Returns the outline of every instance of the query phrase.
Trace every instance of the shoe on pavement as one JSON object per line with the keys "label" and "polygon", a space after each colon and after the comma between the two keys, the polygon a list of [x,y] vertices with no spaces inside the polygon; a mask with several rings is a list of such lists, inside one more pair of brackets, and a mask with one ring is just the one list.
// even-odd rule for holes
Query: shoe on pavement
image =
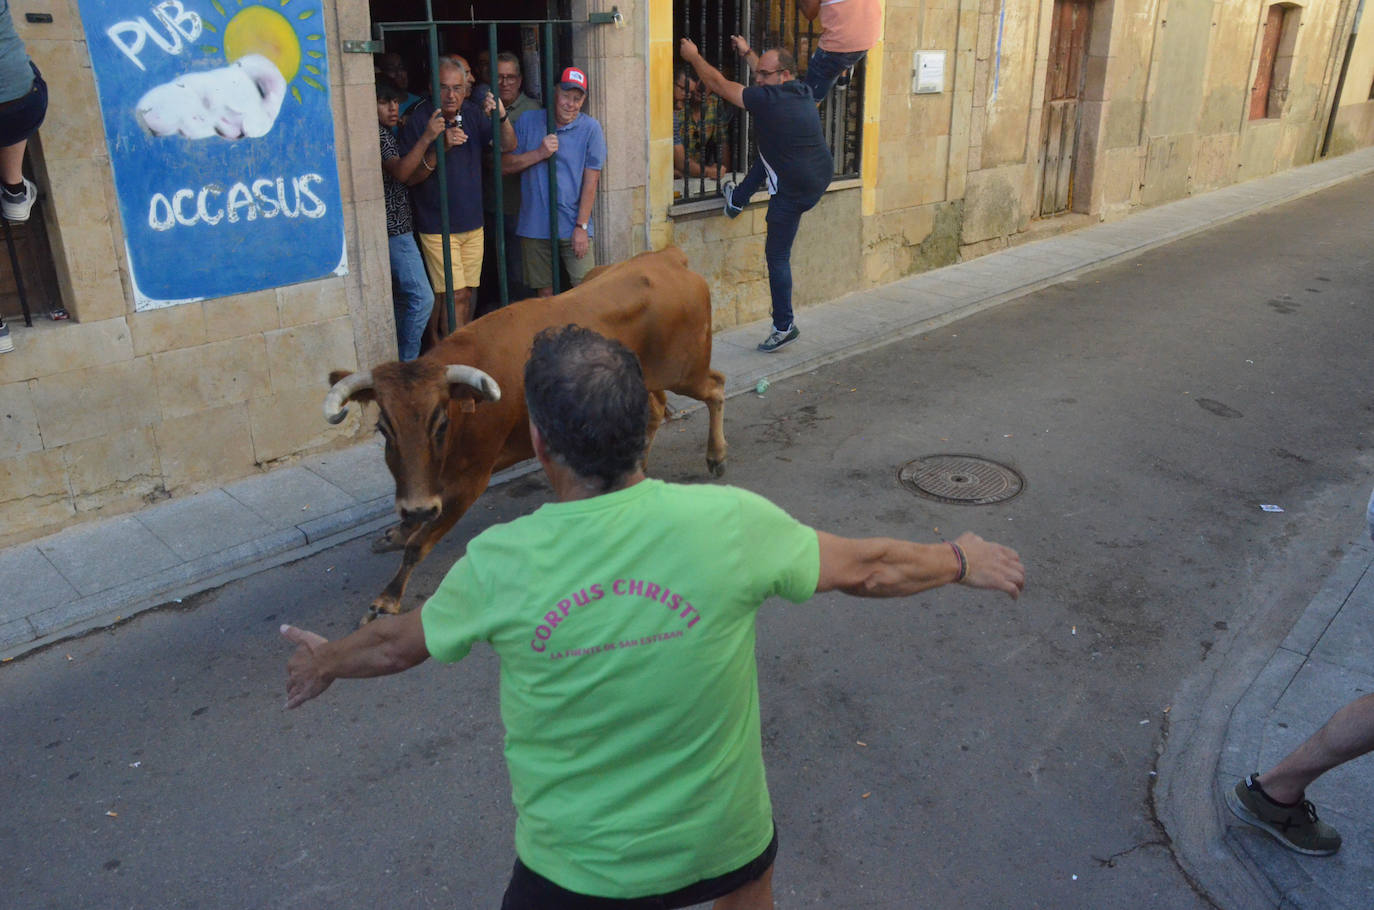
{"label": "shoe on pavement", "polygon": [[726,215],[731,218],[735,218],[744,211],[743,207],[735,204],[733,196],[736,185],[732,179],[726,179],[721,186],[721,191],[724,197],[724,210]]}
{"label": "shoe on pavement", "polygon": [[14,344],[10,334],[9,328],[4,324],[3,320],[0,320],[0,354],[10,352],[14,350]]}
{"label": "shoe on pavement", "polygon": [[27,178],[23,178],[24,194],[20,196],[11,195],[7,190],[0,189],[0,212],[6,220],[14,222],[24,222],[28,220],[32,208],[38,196],[36,185]]}
{"label": "shoe on pavement", "polygon": [[1258,783],[1256,774],[1242,780],[1224,794],[1230,812],[1242,820],[1269,833],[1283,845],[1299,853],[1314,856],[1333,855],[1341,846],[1341,836],[1334,828],[1320,820],[1312,803],[1305,799],[1292,806],[1280,805],[1268,797]]}
{"label": "shoe on pavement", "polygon": [[757,346],[757,350],[770,353],[775,351],[799,337],[799,331],[794,321],[786,331],[773,328],[767,338]]}

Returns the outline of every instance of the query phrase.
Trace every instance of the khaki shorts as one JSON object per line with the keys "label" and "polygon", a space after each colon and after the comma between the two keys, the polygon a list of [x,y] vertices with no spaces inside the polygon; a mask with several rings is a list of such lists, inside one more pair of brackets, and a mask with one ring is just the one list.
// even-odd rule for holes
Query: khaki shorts
{"label": "khaki shorts", "polygon": [[[536,239],[520,237],[525,285],[532,289],[552,288],[553,283],[552,269],[553,265],[550,246],[548,239]],[[579,260],[574,254],[571,240],[559,240],[560,258],[570,277],[573,286],[577,286],[596,265],[594,252],[590,245],[587,254]]]}
{"label": "khaki shorts", "polygon": [[[483,229],[479,227],[470,231],[450,234],[450,256],[455,288],[479,287],[483,255]],[[432,288],[438,293],[445,291],[442,234],[432,234],[416,233]]]}

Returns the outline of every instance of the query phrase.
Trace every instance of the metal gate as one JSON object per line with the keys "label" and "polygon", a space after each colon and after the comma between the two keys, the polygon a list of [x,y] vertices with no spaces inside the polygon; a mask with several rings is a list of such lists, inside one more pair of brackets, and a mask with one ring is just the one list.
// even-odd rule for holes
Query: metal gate
{"label": "metal gate", "polygon": [[[487,48],[494,72],[498,51],[498,27],[519,27],[524,35],[532,34],[542,70],[540,83],[548,133],[555,133],[554,88],[557,77],[555,28],[567,30],[576,22],[569,18],[497,20],[493,19],[435,19],[432,0],[425,0],[425,20],[373,23],[373,42],[349,48],[360,52],[379,53],[383,51],[386,36],[390,33],[420,33],[426,40],[429,62],[431,99],[439,99],[439,61],[438,40],[440,27],[462,27],[485,30]],[[495,202],[497,267],[501,304],[510,303],[506,269],[504,193],[500,141],[492,142]],[[556,169],[550,157],[547,167],[550,205],[550,241],[553,265],[553,294],[561,292]],[[446,288],[444,296],[449,327],[456,325],[448,206],[444,203],[440,208],[443,260]],[[587,24],[611,24],[618,13],[614,7],[610,13],[591,13]],[[439,199],[448,200],[447,168],[438,167]],[[501,127],[494,111],[491,115],[493,136],[499,137]],[[445,143],[446,133],[441,133],[435,144]],[[435,152],[442,159],[442,147]]]}

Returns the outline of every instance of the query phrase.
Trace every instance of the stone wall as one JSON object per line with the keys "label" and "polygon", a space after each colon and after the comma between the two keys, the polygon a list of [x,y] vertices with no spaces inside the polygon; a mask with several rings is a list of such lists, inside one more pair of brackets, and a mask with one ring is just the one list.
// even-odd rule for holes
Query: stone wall
{"label": "stone wall", "polygon": [[[337,429],[325,424],[319,410],[329,370],[395,357],[389,270],[377,153],[372,63],[368,55],[340,53],[340,39],[369,37],[366,0],[324,4],[349,275],[247,294],[136,312],[124,254],[124,241],[89,56],[75,0],[33,0],[13,10],[21,36],[50,86],[50,110],[31,153],[44,200],[63,303],[73,318],[66,322],[8,320],[16,350],[0,356],[0,546],[38,536],[74,522],[134,509],[150,501],[190,493],[259,471],[300,453],[353,441],[363,432],[356,416]],[[52,24],[27,24],[23,12],[50,12]]]}

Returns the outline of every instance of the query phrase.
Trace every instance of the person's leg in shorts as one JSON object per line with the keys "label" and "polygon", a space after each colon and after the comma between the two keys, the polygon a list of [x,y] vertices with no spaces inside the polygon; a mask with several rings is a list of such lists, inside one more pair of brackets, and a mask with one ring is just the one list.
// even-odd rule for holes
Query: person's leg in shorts
{"label": "person's leg in shorts", "polygon": [[552,297],[553,271],[555,262],[548,239],[541,239],[521,237],[521,250],[524,282],[539,297]]}
{"label": "person's leg in shorts", "polygon": [[16,222],[27,221],[37,195],[37,186],[23,176],[22,167],[28,140],[44,121],[48,103],[47,87],[36,66],[29,62],[35,77],[27,93],[19,99],[3,99],[12,102],[0,114],[0,210],[5,219]]}
{"label": "person's leg in shorts", "polygon": [[426,350],[441,339],[471,320],[475,286],[480,280],[482,256],[482,229],[478,228],[470,231],[450,234],[449,241],[450,262],[453,274],[455,326],[449,327],[445,292],[447,285],[444,268],[442,234],[418,234],[426,267],[434,293],[434,305],[426,332]]}
{"label": "person's leg in shorts", "polygon": [[500,910],[642,910],[678,910],[713,901],[713,910],[773,910],[771,878],[778,845],[776,829],[771,841],[759,856],[731,872],[695,883],[672,892],[629,899],[596,897],[567,890],[530,869],[517,858]]}
{"label": "person's leg in shorts", "polygon": [[418,357],[422,337],[430,317],[433,305],[433,292],[427,278],[424,262],[412,232],[389,236],[389,249],[393,287],[393,299],[398,345],[398,359],[405,361]]}
{"label": "person's leg in shorts", "polygon": [[590,245],[585,255],[579,259],[574,253],[571,240],[561,240],[560,249],[562,261],[570,279],[570,287],[575,287],[582,283],[586,276],[596,265],[594,252]]}

